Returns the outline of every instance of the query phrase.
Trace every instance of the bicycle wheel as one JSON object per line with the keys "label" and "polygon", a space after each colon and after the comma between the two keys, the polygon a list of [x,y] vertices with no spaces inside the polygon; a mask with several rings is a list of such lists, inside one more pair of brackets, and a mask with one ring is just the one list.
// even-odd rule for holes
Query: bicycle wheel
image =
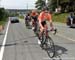
{"label": "bicycle wheel", "polygon": [[46,50],[49,57],[52,58],[55,56],[55,48],[53,40],[49,37],[47,37],[46,42],[46,47],[47,49]]}
{"label": "bicycle wheel", "polygon": [[47,48],[45,46],[46,42],[45,44],[46,40],[46,36],[44,32],[42,34],[42,38],[41,45],[42,49],[43,49]]}

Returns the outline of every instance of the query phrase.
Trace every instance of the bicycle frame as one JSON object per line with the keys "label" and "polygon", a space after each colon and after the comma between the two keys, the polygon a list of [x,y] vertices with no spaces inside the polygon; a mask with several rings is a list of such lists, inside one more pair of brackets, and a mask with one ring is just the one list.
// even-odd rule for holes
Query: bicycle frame
{"label": "bicycle frame", "polygon": [[[48,32],[50,32],[47,29],[43,31],[43,34],[42,34],[42,42],[41,42],[41,47],[42,47],[42,49],[45,49],[48,54],[48,55],[50,58],[53,58],[55,56],[55,47],[54,47],[54,43],[53,40],[49,36]],[[52,52],[52,55],[50,54],[50,51]],[[44,46],[46,47],[44,48]],[[50,44],[47,44],[50,43]],[[51,50],[50,49],[51,49]],[[49,50],[50,50],[50,51]]]}
{"label": "bicycle frame", "polygon": [[[42,33],[42,42],[40,43],[45,44],[46,43],[48,36],[49,38],[48,30],[45,28]],[[45,41],[44,38],[43,37],[45,37]]]}

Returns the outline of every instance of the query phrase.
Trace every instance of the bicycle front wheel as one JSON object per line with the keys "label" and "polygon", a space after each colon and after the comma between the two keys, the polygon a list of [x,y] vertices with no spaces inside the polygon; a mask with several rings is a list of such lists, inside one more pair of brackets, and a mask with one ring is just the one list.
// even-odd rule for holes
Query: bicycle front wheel
{"label": "bicycle front wheel", "polygon": [[49,57],[52,58],[55,56],[55,48],[53,40],[49,37],[47,37],[47,40],[46,45],[47,49],[46,50]]}

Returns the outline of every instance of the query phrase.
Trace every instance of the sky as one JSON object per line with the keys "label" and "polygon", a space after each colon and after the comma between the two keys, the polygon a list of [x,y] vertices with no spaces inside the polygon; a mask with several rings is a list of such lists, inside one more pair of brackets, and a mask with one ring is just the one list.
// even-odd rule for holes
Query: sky
{"label": "sky", "polygon": [[7,9],[27,9],[27,5],[28,7],[28,9],[34,9],[35,8],[35,4],[36,0],[0,0],[0,6],[1,6]]}

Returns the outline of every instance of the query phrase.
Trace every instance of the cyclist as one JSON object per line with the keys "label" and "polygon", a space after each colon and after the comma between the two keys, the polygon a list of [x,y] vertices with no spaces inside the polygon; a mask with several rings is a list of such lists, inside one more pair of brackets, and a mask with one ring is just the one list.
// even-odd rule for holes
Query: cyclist
{"label": "cyclist", "polygon": [[38,17],[40,28],[39,37],[38,43],[41,44],[41,42],[39,40],[41,40],[41,36],[43,31],[45,30],[43,29],[48,29],[46,22],[47,21],[51,22],[50,23],[51,31],[56,31],[54,28],[52,21],[52,15],[49,11],[47,7],[44,7],[40,13],[40,15]]}
{"label": "cyclist", "polygon": [[25,22],[26,26],[28,26],[30,21],[31,21],[30,13],[28,12],[26,16],[25,17]]}
{"label": "cyclist", "polygon": [[35,27],[35,22],[37,22],[37,20],[38,14],[36,10],[32,10],[31,15],[32,23],[32,27],[33,31],[35,28],[34,25]]}

